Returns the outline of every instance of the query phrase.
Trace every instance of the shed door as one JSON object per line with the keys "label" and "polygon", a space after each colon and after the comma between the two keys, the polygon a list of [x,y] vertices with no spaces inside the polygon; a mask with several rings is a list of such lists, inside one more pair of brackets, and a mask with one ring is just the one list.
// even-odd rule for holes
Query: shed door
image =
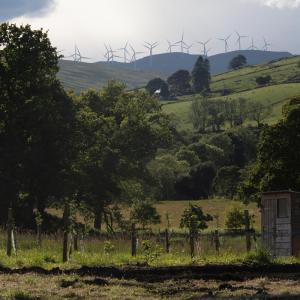
{"label": "shed door", "polygon": [[262,202],[262,243],[264,248],[269,251],[271,255],[276,255],[276,227],[277,207],[277,203],[275,199],[271,199],[265,198]]}
{"label": "shed door", "polygon": [[279,198],[276,202],[277,202],[277,206],[276,227],[276,253],[274,253],[278,256],[288,256],[292,255],[291,238],[291,200],[287,198]]}

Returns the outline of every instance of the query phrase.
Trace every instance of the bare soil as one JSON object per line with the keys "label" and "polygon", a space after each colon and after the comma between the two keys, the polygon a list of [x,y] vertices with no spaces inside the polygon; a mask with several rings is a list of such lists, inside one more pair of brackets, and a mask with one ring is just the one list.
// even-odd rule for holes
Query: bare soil
{"label": "bare soil", "polygon": [[121,268],[109,267],[83,267],[79,269],[67,270],[45,270],[41,268],[28,268],[9,270],[11,269],[0,268],[0,299],[134,299],[189,299],[193,300],[200,299],[300,299],[300,265],[282,265],[260,266],[232,265],[210,265],[208,266],[192,266],[180,267],[152,268],[145,266],[129,266]]}

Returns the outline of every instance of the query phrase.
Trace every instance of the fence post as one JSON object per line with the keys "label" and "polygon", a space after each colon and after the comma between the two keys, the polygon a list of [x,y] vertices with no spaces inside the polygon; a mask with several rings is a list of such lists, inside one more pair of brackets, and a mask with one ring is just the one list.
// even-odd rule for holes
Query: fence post
{"label": "fence post", "polygon": [[8,211],[7,229],[7,256],[11,257],[10,256],[12,255],[13,241],[13,223],[12,208],[9,208]]}
{"label": "fence post", "polygon": [[63,262],[68,262],[69,258],[69,240],[70,222],[70,206],[68,202],[66,202],[64,206],[63,221],[63,227],[64,225],[63,232]]}
{"label": "fence post", "polygon": [[170,251],[170,243],[169,236],[169,232],[168,227],[165,231],[165,241],[166,253],[169,253]]}
{"label": "fence post", "polygon": [[195,226],[196,227],[195,221],[192,217],[189,230],[189,238],[190,248],[190,252],[191,258],[194,258],[195,254],[195,236],[196,230]]}
{"label": "fence post", "polygon": [[251,250],[251,239],[250,226],[250,222],[249,211],[247,210],[244,211],[245,224],[245,228],[246,242],[246,248],[247,252],[250,252]]}
{"label": "fence post", "polygon": [[135,257],[137,253],[137,245],[136,232],[135,225],[133,222],[132,226],[131,235],[131,253],[133,257]]}
{"label": "fence post", "polygon": [[219,255],[220,251],[220,246],[219,231],[217,230],[215,230],[214,238],[215,248],[218,255]]}

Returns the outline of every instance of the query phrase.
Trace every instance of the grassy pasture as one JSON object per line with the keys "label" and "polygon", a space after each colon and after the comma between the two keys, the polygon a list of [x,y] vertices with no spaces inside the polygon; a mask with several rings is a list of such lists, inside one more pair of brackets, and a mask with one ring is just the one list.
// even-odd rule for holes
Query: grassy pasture
{"label": "grassy pasture", "polygon": [[[224,100],[228,101],[240,98],[244,98],[251,101],[256,101],[268,105],[272,108],[272,113],[270,117],[266,120],[267,123],[272,124],[277,122],[281,117],[281,110],[282,106],[286,101],[289,98],[300,94],[300,83],[294,83],[292,84],[283,84],[271,86],[264,87],[243,92],[237,93],[227,96],[212,98],[212,100],[217,99]],[[183,101],[178,102],[164,105],[163,108],[166,113],[174,115],[178,123],[178,129],[183,130],[192,130],[193,126],[191,122],[190,114],[191,106],[191,101],[201,96],[195,95],[193,96],[187,96],[182,98]]]}

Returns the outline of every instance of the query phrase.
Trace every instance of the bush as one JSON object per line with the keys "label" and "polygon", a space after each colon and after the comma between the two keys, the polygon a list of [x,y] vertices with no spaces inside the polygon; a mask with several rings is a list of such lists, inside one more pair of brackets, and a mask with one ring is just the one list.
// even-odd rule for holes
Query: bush
{"label": "bush", "polygon": [[229,229],[241,229],[245,224],[244,212],[238,208],[236,207],[235,207],[227,213],[226,222],[226,227]]}
{"label": "bush", "polygon": [[147,263],[155,261],[158,257],[162,254],[163,250],[159,245],[157,245],[150,241],[146,240],[141,243],[140,252],[141,254],[144,258]]}
{"label": "bush", "polygon": [[105,241],[104,244],[104,253],[107,255],[109,255],[115,251],[115,245],[110,241]]}
{"label": "bush", "polygon": [[260,249],[254,253],[249,253],[245,259],[244,262],[245,264],[256,265],[269,265],[273,263],[274,261],[274,259],[270,253],[265,250],[261,249]]}
{"label": "bush", "polygon": [[270,83],[270,82],[272,79],[273,78],[269,75],[265,76],[261,76],[256,78],[256,83],[259,85],[265,85],[269,83]]}

